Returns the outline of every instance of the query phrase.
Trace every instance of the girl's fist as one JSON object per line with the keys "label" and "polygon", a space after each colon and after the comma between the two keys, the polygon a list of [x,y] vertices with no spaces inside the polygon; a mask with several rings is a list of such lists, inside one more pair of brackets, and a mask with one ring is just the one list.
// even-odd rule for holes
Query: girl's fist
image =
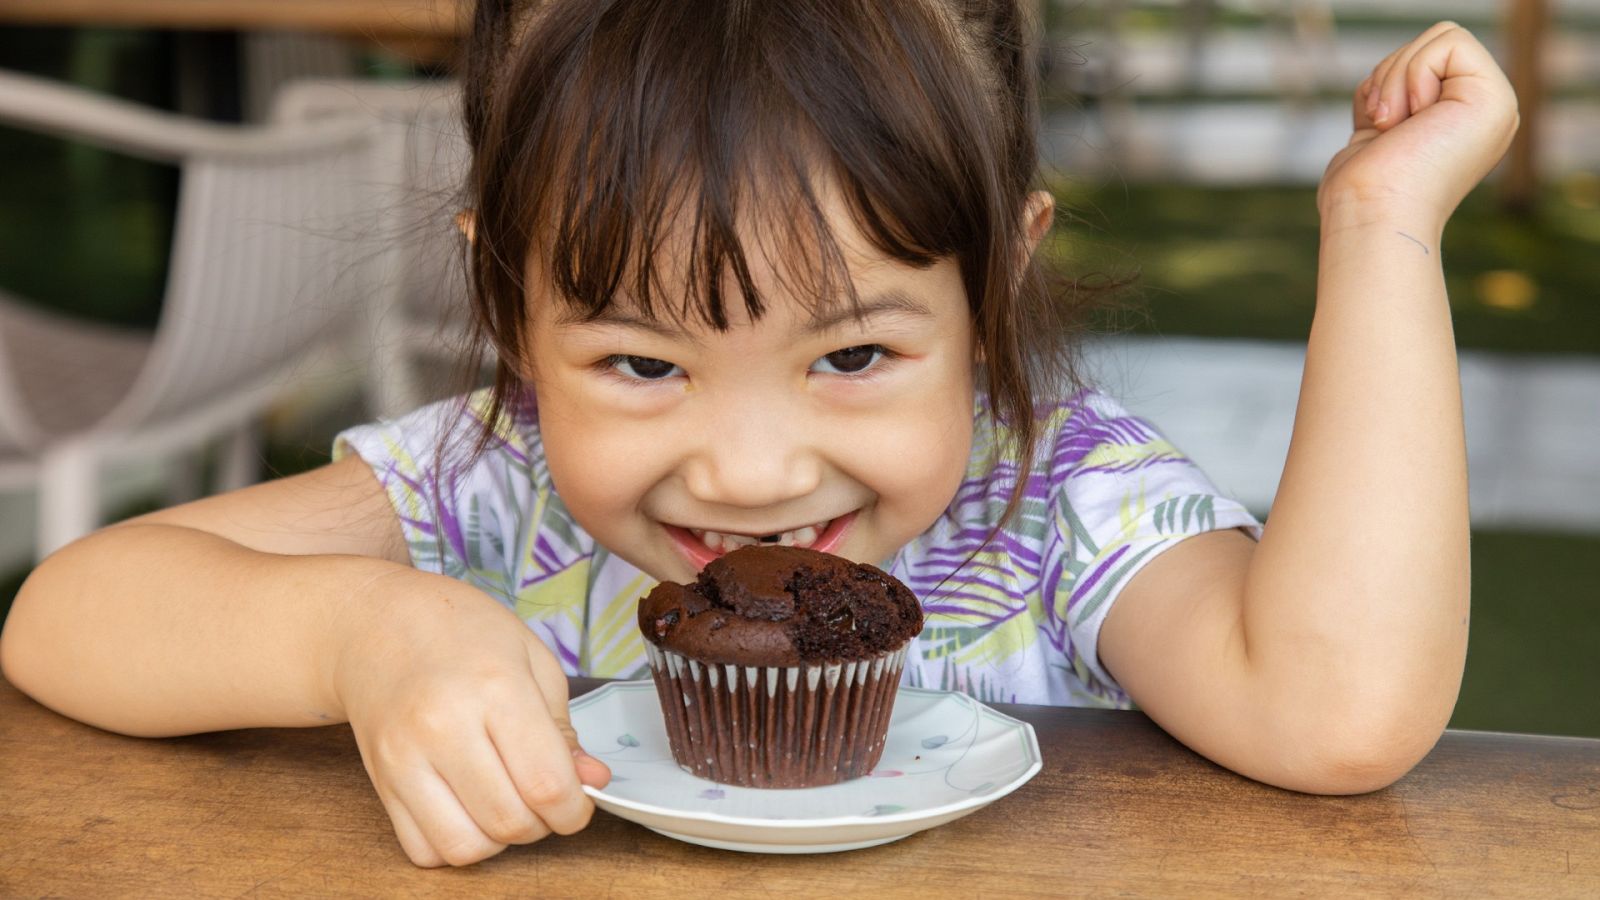
{"label": "girl's fist", "polygon": [[1504,155],[1520,122],[1514,90],[1487,50],[1466,29],[1449,21],[1438,23],[1382,60],[1355,90],[1353,116],[1354,132],[1349,142],[1330,162],[1319,189],[1318,204],[1325,217],[1331,211],[1363,206],[1373,215],[1422,216],[1441,227],[1462,199]]}

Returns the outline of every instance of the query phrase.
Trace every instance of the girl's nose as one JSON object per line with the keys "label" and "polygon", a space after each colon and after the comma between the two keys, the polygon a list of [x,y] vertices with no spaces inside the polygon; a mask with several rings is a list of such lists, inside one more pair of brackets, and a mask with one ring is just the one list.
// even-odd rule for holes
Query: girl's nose
{"label": "girl's nose", "polygon": [[747,508],[769,507],[806,495],[818,489],[822,477],[820,456],[804,435],[792,433],[789,429],[766,416],[747,417],[740,425],[705,431],[703,449],[686,460],[684,476],[689,493],[701,502]]}

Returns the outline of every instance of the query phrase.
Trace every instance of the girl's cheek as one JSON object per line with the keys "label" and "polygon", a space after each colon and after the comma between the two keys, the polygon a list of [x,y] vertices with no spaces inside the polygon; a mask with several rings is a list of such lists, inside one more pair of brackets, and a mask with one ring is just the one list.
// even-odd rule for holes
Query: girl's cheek
{"label": "girl's cheek", "polygon": [[858,427],[843,429],[835,444],[843,468],[874,489],[886,502],[909,508],[943,510],[966,472],[972,437],[972,416],[970,402],[961,407],[958,397],[944,396],[900,404]]}
{"label": "girl's cheek", "polygon": [[683,388],[675,386],[652,386],[644,388],[617,386],[609,390],[596,392],[593,402],[595,413],[628,423],[660,420],[666,417],[686,392]]}
{"label": "girl's cheek", "polygon": [[627,494],[637,491],[637,485],[664,461],[666,446],[659,428],[645,398],[614,397],[617,391],[594,391],[581,384],[568,383],[560,385],[549,384],[540,396],[541,436],[550,473],[558,494],[568,503],[583,506],[627,504]]}
{"label": "girl's cheek", "polygon": [[553,487],[569,511],[592,534],[603,535],[639,506],[640,500],[663,479],[673,463],[675,450],[650,429],[640,428],[619,428],[614,425],[566,430],[546,436],[546,458]]}

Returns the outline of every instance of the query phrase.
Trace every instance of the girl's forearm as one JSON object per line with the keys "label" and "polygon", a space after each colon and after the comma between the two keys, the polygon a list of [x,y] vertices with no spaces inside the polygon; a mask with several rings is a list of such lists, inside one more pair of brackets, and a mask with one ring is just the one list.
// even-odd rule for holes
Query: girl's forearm
{"label": "girl's forearm", "polygon": [[379,606],[377,589],[398,578],[433,578],[389,561],[351,556],[287,556],[257,552],[206,532],[171,525],[143,524],[110,528],[66,548],[45,561],[25,582],[7,621],[0,652],[7,678],[39,701],[67,715],[110,730],[146,737],[243,727],[319,725],[344,719],[331,677],[343,643]]}
{"label": "girl's forearm", "polygon": [[1289,703],[1323,703],[1333,721],[1372,727],[1364,733],[1389,736],[1409,727],[1431,747],[1455,703],[1466,650],[1469,597],[1469,523],[1467,465],[1457,360],[1440,259],[1442,224],[1421,216],[1375,212],[1360,208],[1324,210],[1316,307],[1290,451],[1265,534],[1249,570],[1243,624],[1250,660],[1258,675]]}

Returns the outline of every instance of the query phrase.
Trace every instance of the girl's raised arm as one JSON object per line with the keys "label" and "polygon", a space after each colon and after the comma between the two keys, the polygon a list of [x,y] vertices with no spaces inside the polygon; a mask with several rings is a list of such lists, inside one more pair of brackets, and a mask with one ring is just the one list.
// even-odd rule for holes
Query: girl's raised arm
{"label": "girl's raised arm", "polygon": [[1194,537],[1155,560],[1131,582],[1105,621],[1099,647],[1105,665],[1152,718],[1194,749],[1248,776],[1303,791],[1342,793],[1373,790],[1401,777],[1433,746],[1449,719],[1459,688],[1467,643],[1469,580],[1467,467],[1457,362],[1440,258],[1442,228],[1460,200],[1505,153],[1518,122],[1514,92],[1485,49],[1466,31],[1448,21],[1433,27],[1380,63],[1356,91],[1353,137],[1330,165],[1317,196],[1322,223],[1317,301],[1289,457],[1261,544],[1234,532]]}

